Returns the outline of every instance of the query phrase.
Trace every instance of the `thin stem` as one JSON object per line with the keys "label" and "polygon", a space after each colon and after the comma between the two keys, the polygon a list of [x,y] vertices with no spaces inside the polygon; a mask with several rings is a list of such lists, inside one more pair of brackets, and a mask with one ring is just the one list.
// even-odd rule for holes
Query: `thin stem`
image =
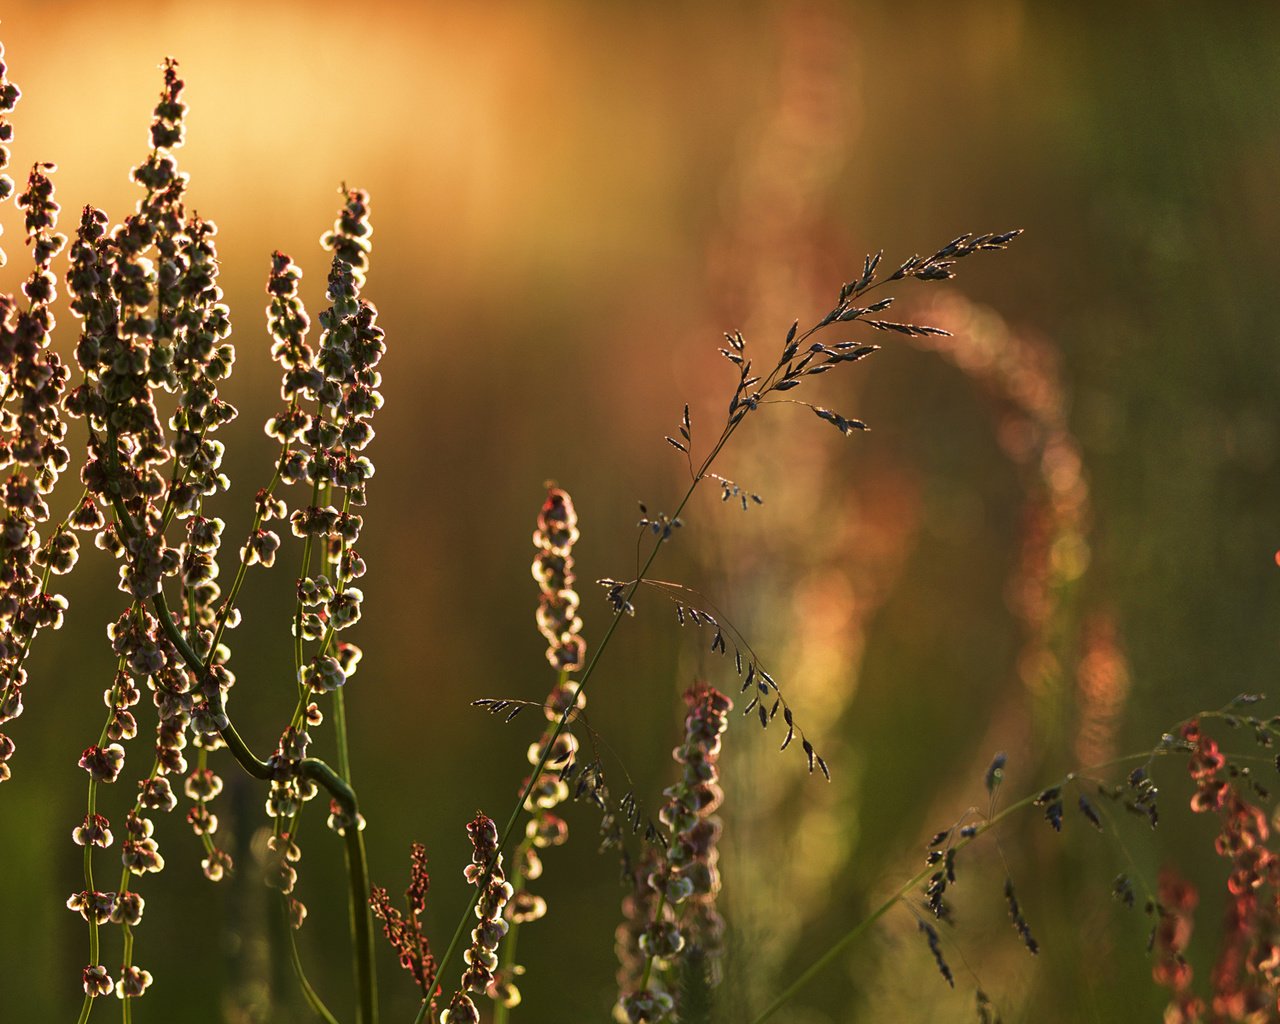
{"label": "thin stem", "polygon": [[[93,843],[85,843],[83,860],[84,874],[89,898],[92,899],[95,891],[92,862]],[[92,914],[89,919],[90,931],[89,961],[92,966],[98,964],[100,955],[99,938],[99,927]],[[91,826],[96,812],[96,796],[97,784],[96,780],[91,779],[89,783],[88,798],[88,820]]]}
{"label": "thin stem", "polygon": [[[97,966],[99,959],[99,944],[98,925],[91,915],[89,919],[90,935],[89,966]],[[86,843],[84,850],[84,874],[89,898],[93,899],[94,885],[92,867],[92,843]],[[93,1007],[94,997],[87,992],[76,1024],[86,1024]],[[91,779],[89,784],[88,799],[88,819],[91,823],[93,816],[96,812],[96,781]]]}
{"label": "thin stem", "polygon": [[[348,828],[347,842],[344,854],[350,882],[348,905],[350,930],[357,957],[355,967],[357,984],[364,992],[366,978],[370,1001],[367,1020],[371,1023],[376,1020],[376,976],[373,970],[374,940],[369,894],[371,890],[368,876],[366,847],[358,815],[353,814],[352,823]],[[333,713],[339,774],[350,785],[351,769],[344,690],[340,687],[334,694]],[[331,622],[319,649],[322,656],[333,641],[334,630]],[[349,511],[351,495],[344,493],[343,512]],[[326,555],[329,571],[336,576],[337,565]],[[347,546],[344,539],[338,558],[339,564]],[[339,583],[339,592],[345,591],[345,583]]]}
{"label": "thin stem", "polygon": [[[245,580],[249,566],[246,557],[241,557],[234,580],[219,612],[212,642],[210,646],[209,661],[205,668],[211,665],[214,654],[226,630],[228,620],[234,609],[235,603]],[[281,467],[284,461],[283,451],[272,479],[266,489],[267,495],[272,495],[281,478]],[[261,507],[256,511],[250,530],[250,538],[261,528],[263,513]]]}
{"label": "thin stem", "polygon": [[[93,900],[96,892],[93,871],[93,842],[85,842],[83,857],[83,868],[88,899]],[[88,918],[89,928],[89,966],[98,966],[100,958],[100,945],[99,926],[92,912]],[[91,776],[88,787],[86,826],[92,828],[96,814],[96,802],[98,781]],[[118,693],[118,684],[113,683],[111,707],[99,735],[96,746],[102,747],[108,737],[108,730],[113,719]],[[92,1010],[94,997],[87,993],[79,1018],[80,1024],[87,1020]],[[128,964],[131,951],[131,936],[126,936],[126,951],[124,963]],[[118,659],[116,676],[123,672],[125,660],[123,656]],[[132,612],[141,612],[141,605],[135,601],[131,607]]]}
{"label": "thin stem", "polygon": [[311,985],[305,973],[301,960],[288,907],[288,898],[282,895],[281,902],[283,910],[284,924],[288,937],[288,945],[291,963],[300,986],[308,1003],[319,1018],[329,1024],[338,1024],[337,1020]]}
{"label": "thin stem", "polygon": [[332,713],[337,744],[337,755],[338,773],[346,780],[350,780],[351,774],[344,695],[343,689],[339,688],[333,693],[334,699]]}
{"label": "thin stem", "polygon": [[[364,994],[367,987],[370,1000],[366,1020],[371,1024],[376,1020],[376,976],[373,969],[374,937],[369,899],[370,888],[365,844],[358,814],[353,813],[352,823],[347,827],[347,842],[344,853],[349,881],[349,924],[356,955],[355,973],[357,985]],[[339,772],[347,781],[350,777],[350,763],[346,732],[345,709],[342,690],[335,692],[334,717],[338,743]]]}
{"label": "thin stem", "polygon": [[[294,643],[295,677],[299,690],[299,704],[305,708],[306,698],[306,690],[301,677],[304,661],[304,641],[302,628],[304,613],[304,608],[300,599],[297,604],[294,620]],[[308,532],[304,538],[300,579],[310,577],[314,535]],[[320,481],[316,480],[313,484],[311,499],[311,507],[318,507],[320,494]]]}
{"label": "thin stem", "polygon": [[[339,773],[350,782],[351,775],[349,747],[345,706],[345,690],[341,686],[334,692],[334,704],[333,711]],[[340,546],[337,558],[331,558],[326,547],[325,559],[326,567],[333,578],[338,578],[338,570],[347,548],[345,537]],[[324,655],[332,643],[334,635],[334,627],[331,621],[321,644],[320,654]],[[345,515],[350,512],[350,491],[344,491],[342,510]],[[345,593],[346,581],[338,580],[337,593]],[[368,911],[367,899],[360,901]]]}
{"label": "thin stem", "polygon": [[[131,926],[126,923],[122,925],[124,935],[123,952],[124,965],[129,966],[132,962],[132,958],[134,938]],[[131,1018],[132,997],[123,994],[121,1001],[122,1024],[130,1024]],[[123,984],[123,972],[120,984]]]}
{"label": "thin stem", "polygon": [[374,939],[371,914],[356,912],[355,907],[367,908],[370,889],[366,850],[362,831],[354,823],[346,829],[346,857],[348,872],[352,932],[356,956],[355,975],[360,998],[360,1012],[357,1019],[365,1024],[378,1024],[376,976],[374,969]]}
{"label": "thin stem", "polygon": [[[643,993],[647,991],[654,963],[654,958],[653,954],[646,954],[645,964],[638,990]],[[666,892],[660,894],[659,902],[655,912],[653,922],[655,926],[661,921],[663,913],[666,907]]]}

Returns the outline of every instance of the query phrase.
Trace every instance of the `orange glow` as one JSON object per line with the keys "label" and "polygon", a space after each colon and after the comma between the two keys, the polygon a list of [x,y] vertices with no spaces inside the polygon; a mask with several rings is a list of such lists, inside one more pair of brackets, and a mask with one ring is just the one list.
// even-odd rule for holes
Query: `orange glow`
{"label": "orange glow", "polygon": [[1132,683],[1127,662],[1120,647],[1117,627],[1114,616],[1103,614],[1095,617],[1086,625],[1084,633],[1084,653],[1077,670],[1077,691],[1080,723],[1076,739],[1075,755],[1082,765],[1100,764],[1115,756],[1116,731]]}

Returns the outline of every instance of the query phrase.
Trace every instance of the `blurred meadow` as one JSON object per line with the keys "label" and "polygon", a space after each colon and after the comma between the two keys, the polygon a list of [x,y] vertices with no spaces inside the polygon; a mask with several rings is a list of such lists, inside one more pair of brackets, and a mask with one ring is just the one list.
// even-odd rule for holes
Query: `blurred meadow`
{"label": "blurred meadow", "polygon": [[[320,309],[327,261],[316,240],[334,219],[342,182],[370,190],[375,234],[368,287],[389,342],[361,552],[368,563],[361,671],[346,691],[373,880],[401,891],[413,839],[426,843],[433,881],[426,919],[441,949],[465,902],[466,823],[478,809],[505,819],[526,769],[530,717],[506,724],[468,706],[478,696],[541,700],[553,680],[535,627],[530,535],[549,478],[573,493],[583,530],[576,552],[589,650],[611,614],[594,580],[635,575],[637,501],[670,511],[686,487],[687,467],[664,441],[688,401],[695,428],[718,429],[735,377],[715,352],[724,330],[741,329],[759,353],[773,353],[793,320],[816,321],[876,249],[891,266],[967,232],[1027,229],[1009,250],[963,263],[957,282],[900,289],[910,315],[956,334],[933,345],[876,335],[885,351],[823,382],[819,400],[872,425],[851,440],[786,405],[748,422],[715,468],[765,498],[747,513],[700,492],[656,571],[710,596],[771,668],[834,775],[830,786],[741,716],[725,736],[722,906],[731,926],[721,1019],[744,1022],[896,886],[922,867],[928,837],[986,799],[982,772],[997,749],[1009,752],[1002,801],[1033,792],[1074,767],[1149,748],[1178,720],[1275,683],[1280,432],[1274,254],[1280,234],[1280,9],[1268,4],[822,2],[645,5],[597,4],[7,2],[0,25],[10,76],[21,88],[11,173],[51,160],[66,232],[88,201],[120,220],[138,199],[127,170],[143,159],[164,56],[178,58],[191,112],[179,163],[191,176],[188,207],[215,221],[238,362],[225,394],[242,414],[224,433],[232,492],[221,506],[232,558],[278,451],[261,428],[280,400],[262,317],[272,250],[301,263],[308,309]],[[1031,810],[964,853],[944,945],[958,988],[947,988],[909,911],[899,906],[773,1018],[780,1022],[973,1021],[975,987],[987,991],[1006,1022],[1158,1020],[1169,994],[1151,983],[1146,918],[1109,897],[1117,872],[1150,879],[1171,859],[1202,887],[1191,962],[1203,980],[1215,955],[1224,865],[1212,852],[1212,824],[1186,813],[1186,773],[1172,760],[1160,766],[1163,824],[1154,834],[1129,817],[1104,837],[1073,812],[1058,836]],[[60,589],[72,602],[65,628],[36,642],[11,779],[0,788],[1,1020],[74,1020],[86,931],[63,902],[82,882],[70,831],[83,813],[85,781],[75,761],[97,732],[114,663],[104,627],[124,606],[109,558],[94,549]],[[216,887],[200,876],[199,845],[175,813],[158,825],[168,870],[148,885],[135,956],[156,976],[136,1021],[307,1020],[252,861],[264,794],[226,760],[220,817],[240,872]],[[732,669],[655,594],[643,592],[591,685],[589,714],[615,792],[630,784],[655,809],[672,772],[684,690],[697,676],[737,693]],[[521,932],[522,1023],[606,1020],[614,997],[617,858],[596,853],[596,814],[570,807],[571,843],[545,854],[548,917]],[[253,748],[270,750],[295,701],[289,623],[296,553],[287,547],[276,570],[251,575],[233,647],[234,718]],[[341,849],[315,811],[304,824],[302,955],[327,1002],[352,1002]],[[384,1021],[411,1021],[416,992],[380,945]],[[3,290],[16,290],[28,267],[19,212],[5,204]],[[1009,923],[1000,886],[1007,868],[1042,950],[1033,960]],[[76,329],[62,297],[59,348],[69,357]],[[68,478],[50,504],[60,516],[79,485]]]}

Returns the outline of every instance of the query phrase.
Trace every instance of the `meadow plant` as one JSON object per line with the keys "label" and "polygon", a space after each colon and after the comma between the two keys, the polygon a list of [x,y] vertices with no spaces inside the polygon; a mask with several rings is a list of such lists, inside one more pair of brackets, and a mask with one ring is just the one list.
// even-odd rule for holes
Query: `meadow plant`
{"label": "meadow plant", "polygon": [[[623,922],[616,933],[621,994],[614,1017],[620,1021],[657,1020],[667,1017],[675,1006],[673,976],[681,986],[679,993],[686,1002],[706,1003],[706,990],[720,982],[719,958],[723,950],[724,923],[715,906],[720,887],[717,843],[723,828],[714,813],[722,802],[717,763],[732,701],[711,687],[697,684],[684,694],[688,708],[683,741],[672,756],[682,767],[680,780],[665,790],[659,818],[665,829],[665,846],[649,845],[639,865],[629,873],[630,890],[623,904]],[[689,1005],[681,1007],[684,1020],[694,1016]]]}
{"label": "meadow plant", "polygon": [[[740,712],[803,752],[808,773],[831,779],[832,769],[801,726],[801,713],[740,629],[697,591],[650,575],[701,484],[747,511],[764,499],[713,470],[738,428],[770,406],[797,405],[848,437],[867,430],[865,422],[796,395],[815,378],[874,354],[878,346],[843,334],[854,327],[930,345],[964,365],[967,351],[940,327],[884,317],[896,300],[876,293],[884,284],[948,282],[963,258],[1004,249],[1020,232],[961,235],[934,252],[885,268],[874,253],[813,325],[791,324],[776,355],[760,359],[741,332],[726,333],[722,353],[735,375],[722,424],[696,430],[687,404],[668,443],[684,460],[689,486],[669,513],[641,508],[638,571],[628,579],[602,579],[609,610],[597,641],[586,644],[573,552],[580,526],[570,493],[550,484],[533,532],[536,613],[551,674],[544,702],[486,696],[473,703],[510,721],[528,709],[540,718],[514,805],[501,824],[480,811],[468,824],[470,902],[439,955],[423,928],[429,888],[426,846],[414,843],[403,910],[369,880],[362,816],[347,748],[345,694],[362,654],[345,636],[362,618],[360,539],[385,346],[375,307],[363,297],[372,233],[369,195],[344,185],[337,220],[320,241],[330,258],[318,339],[298,293],[303,270],[280,251],[268,260],[266,326],[284,404],[264,425],[278,452],[271,480],[252,497],[253,519],[225,591],[218,581],[225,522],[212,513],[230,487],[218,434],[238,413],[222,394],[236,357],[220,285],[215,224],[186,210],[187,179],[175,160],[186,130],[182,80],[168,59],[144,157],[131,174],[143,195],[117,226],[100,209],[84,207],[71,242],[60,231],[52,164],[35,163],[22,192],[0,175],[0,201],[16,194],[32,262],[21,296],[0,295],[1,458],[5,512],[0,538],[0,722],[12,732],[30,694],[25,662],[38,633],[59,628],[68,602],[50,586],[75,567],[82,534],[116,561],[122,602],[106,616],[115,669],[102,694],[106,715],[78,758],[86,777],[85,812],[67,825],[84,863],[65,903],[87,926],[81,1024],[105,996],[116,995],[124,1022],[155,980],[134,946],[146,907],[146,876],[164,871],[163,822],[183,804],[186,823],[202,845],[201,871],[214,883],[238,868],[219,840],[218,799],[228,770],[257,781],[268,823],[264,880],[276,893],[289,957],[310,1010],[322,1021],[339,1021],[309,981],[294,936],[308,915],[299,895],[300,825],[308,804],[320,796],[345,853],[358,1022],[378,1021],[373,942],[375,920],[418,992],[418,1020],[507,1022],[520,1008],[518,936],[552,909],[536,890],[546,852],[569,840],[563,805],[584,801],[599,813],[601,847],[619,853],[625,885],[617,938],[617,1022],[712,1021],[729,951],[720,903],[721,747],[735,701],[701,678],[685,691],[684,730],[672,754],[674,776],[651,819],[635,791],[616,798],[586,714],[586,690],[616,632],[646,594],[663,598],[737,680]],[[986,772],[987,810],[971,812],[932,836],[922,868],[782,989],[754,1021],[770,1017],[895,905],[909,907],[943,980],[956,985],[942,932],[964,849],[1013,813],[1037,806],[1055,831],[1075,812],[1094,829],[1111,832],[1109,805],[1158,823],[1152,761],[1169,753],[1189,756],[1194,811],[1220,817],[1217,851],[1230,862],[1230,908],[1210,1004],[1193,995],[1186,957],[1195,890],[1170,872],[1148,896],[1156,979],[1174,993],[1166,1020],[1277,1019],[1279,868],[1258,782],[1201,730],[1209,718],[1248,728],[1268,747],[1280,723],[1248,716],[1247,699],[1180,725],[1117,786],[1104,775],[1135,757],[1075,773],[998,810],[1007,759],[998,755]],[[285,524],[298,548],[291,625],[294,708],[267,758],[251,751],[233,722],[230,638],[248,577],[283,558]],[[1042,440],[1018,449],[1045,469],[1048,493],[1034,566],[1050,546],[1067,560],[1086,514],[1074,447],[1051,373],[1017,376],[999,350],[980,372],[1011,398]],[[67,249],[64,283],[79,330],[72,368],[53,347],[56,257]],[[68,421],[82,421],[81,491],[57,520],[47,501],[72,461]],[[17,91],[0,66],[0,168],[8,164]],[[1010,874],[1003,883],[1006,910],[1019,939],[1033,955],[1040,949]],[[327,719],[338,751],[334,765],[308,752]],[[0,734],[0,782],[10,778],[16,741]],[[1112,885],[1118,901],[1135,905],[1134,883],[1123,874]],[[1030,609],[1037,654],[1046,647],[1043,613]],[[1043,608],[1045,582],[1027,582],[1027,605]],[[994,1020],[992,999],[977,989],[978,1018]],[[103,857],[119,850],[119,877]]]}
{"label": "meadow plant", "polygon": [[[1217,815],[1221,827],[1214,841],[1215,851],[1231,865],[1226,880],[1227,897],[1218,956],[1211,973],[1209,1002],[1193,992],[1191,967],[1183,955],[1190,941],[1198,892],[1170,866],[1160,876],[1158,894],[1160,920],[1153,937],[1156,953],[1153,977],[1171,990],[1172,998],[1164,1017],[1171,1024],[1190,1024],[1210,1020],[1275,1020],[1280,976],[1280,856],[1273,847],[1272,824],[1263,806],[1270,798],[1270,790],[1256,781],[1249,765],[1227,758],[1217,741],[1205,733],[1196,719],[1183,724],[1177,735],[1188,749],[1188,771],[1196,789],[1191,799],[1192,812]],[[1251,726],[1262,747],[1272,746],[1275,720],[1245,722],[1229,713],[1226,722]]]}

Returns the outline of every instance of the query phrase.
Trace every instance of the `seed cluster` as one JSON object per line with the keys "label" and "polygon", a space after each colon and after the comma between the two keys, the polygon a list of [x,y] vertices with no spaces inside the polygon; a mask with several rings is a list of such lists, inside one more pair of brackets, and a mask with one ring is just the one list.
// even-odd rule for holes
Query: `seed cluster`
{"label": "seed cluster", "polygon": [[720,979],[719,959],[722,952],[725,925],[716,905],[720,887],[718,842],[723,828],[715,813],[723,800],[717,763],[732,704],[729,698],[705,684],[696,684],[685,693],[687,708],[684,739],[671,755],[681,767],[681,779],[663,791],[666,799],[658,814],[665,833],[665,848],[650,847],[631,876],[631,891],[623,903],[624,920],[616,933],[616,947],[621,965],[618,977],[621,994],[613,1015],[621,1024],[662,1021],[675,1011],[677,986],[670,982],[680,968],[685,979],[692,965],[702,986],[714,986]]}
{"label": "seed cluster", "polygon": [[[371,463],[363,453],[373,436],[370,420],[382,402],[377,366],[385,348],[374,308],[360,297],[369,255],[368,195],[344,187],[342,211],[321,243],[333,256],[318,352],[306,345],[309,322],[297,296],[298,269],[281,253],[273,258],[268,316],[274,355],[284,368],[287,410],[267,426],[282,448],[275,478],[256,495],[254,522],[228,593],[217,582],[224,521],[206,513],[206,504],[229,490],[218,432],[238,415],[219,393],[235,362],[229,311],[219,287],[215,224],[186,211],[187,178],[173,156],[185,138],[184,84],[170,58],[149,129],[149,154],[130,174],[143,193],[133,212],[114,228],[103,211],[86,205],[71,244],[58,232],[51,164],[36,163],[18,200],[34,267],[22,286],[25,303],[0,295],[0,471],[4,518],[0,528],[0,725],[20,715],[28,682],[23,665],[37,631],[59,627],[67,601],[49,590],[50,579],[75,567],[81,532],[115,560],[126,606],[106,630],[117,668],[103,696],[107,720],[78,760],[88,779],[88,809],[70,831],[84,855],[84,887],[66,902],[88,924],[90,962],[81,975],[87,1000],[113,992],[125,1000],[143,994],[152,976],[132,963],[133,933],[145,905],[135,880],[165,867],[153,820],[189,800],[186,821],[203,845],[202,871],[215,882],[232,871],[232,857],[215,843],[219,822],[211,807],[224,786],[208,758],[229,745],[242,766],[272,786],[266,804],[273,819],[268,880],[288,897],[289,916],[298,925],[306,910],[291,894],[297,875],[296,815],[322,779],[336,798],[329,824],[341,834],[363,825],[349,787],[325,764],[307,759],[308,730],[323,718],[311,696],[334,691],[354,673],[361,652],[334,636],[360,619],[362,594],[351,584],[366,568],[355,548]],[[272,566],[281,541],[267,524],[288,518],[305,549],[296,619],[299,706],[269,762],[254,758],[231,725],[226,703],[235,681],[225,636],[240,621],[235,602],[250,565]],[[99,791],[124,778],[145,693],[156,711],[154,753],[116,827],[98,808]],[[50,514],[45,498],[71,461],[65,441],[68,418],[84,419],[88,435],[81,494],[66,517],[42,539]],[[80,381],[69,388],[69,370],[51,348],[57,281],[51,261],[68,247],[67,292],[80,333],[73,353]],[[12,129],[7,117],[19,97],[0,61],[0,170],[8,164]],[[94,851],[112,847],[119,833],[122,876],[115,890],[94,883]],[[99,925],[120,925],[124,957],[118,976],[102,964]],[[313,497],[293,512],[273,493],[278,483],[310,483]],[[0,782],[9,777],[14,741],[0,734]],[[13,193],[12,179],[0,175],[0,200]],[[303,640],[319,641],[313,658],[302,659]],[[170,610],[167,589],[181,595]],[[313,549],[322,572],[311,571]]]}
{"label": "seed cluster", "polygon": [[[1166,1012],[1166,1020],[1186,1024],[1207,1019],[1272,1019],[1280,1010],[1280,856],[1269,846],[1272,830],[1267,813],[1247,796],[1248,791],[1262,801],[1269,797],[1268,791],[1253,781],[1248,768],[1234,765],[1195,719],[1184,726],[1179,736],[1190,746],[1188,770],[1196,788],[1191,800],[1192,812],[1218,815],[1220,826],[1214,849],[1230,863],[1221,947],[1210,977],[1212,990],[1207,1017],[1205,1003],[1190,991],[1191,969],[1181,954],[1188,944],[1196,895],[1188,885],[1171,876],[1163,878],[1160,901],[1162,914],[1155,936],[1159,954],[1154,971],[1156,981],[1171,988],[1174,998]],[[1269,730],[1259,730],[1259,737],[1269,747]]]}
{"label": "seed cluster", "polygon": [[[16,204],[22,209],[34,268],[22,286],[27,302],[23,309],[13,295],[0,296],[0,473],[7,473],[0,485],[4,516],[0,529],[0,726],[22,715],[27,678],[23,664],[38,631],[60,628],[67,603],[62,596],[48,592],[50,575],[70,573],[78,558],[78,541],[64,520],[44,542],[39,531],[51,516],[46,499],[71,460],[64,442],[67,428],[60,411],[69,371],[51,345],[55,321],[51,307],[56,295],[56,278],[50,268],[54,256],[65,246],[66,237],[55,230],[60,207],[54,198],[51,164],[36,164]],[[0,783],[10,777],[9,761],[17,745],[0,733]],[[0,63],[0,114],[13,108],[18,90],[4,79]],[[9,139],[11,125],[0,115],[0,141]],[[8,148],[0,143],[0,168],[8,162]],[[0,190],[12,191],[12,180],[0,175]]]}
{"label": "seed cluster", "polygon": [[580,667],[585,651],[585,642],[581,636],[582,620],[577,614],[580,599],[573,587],[574,580],[572,548],[579,536],[576,512],[568,492],[552,486],[539,514],[533,540],[538,552],[533,562],[532,571],[541,591],[537,615],[538,629],[548,641],[546,657],[554,668],[570,671]]}
{"label": "seed cluster", "polygon": [[[572,721],[585,707],[586,698],[571,675],[583,663],[586,647],[581,631],[583,623],[577,612],[580,600],[575,589],[573,546],[580,536],[576,511],[570,494],[551,485],[538,515],[533,540],[536,551],[531,570],[540,590],[535,624],[548,643],[546,657],[559,676],[542,706],[547,723],[539,739],[527,749],[527,759],[539,776],[522,780],[521,793],[528,789],[523,808],[530,814],[523,840],[516,851],[513,894],[505,909],[505,919],[512,929],[544,917],[548,909],[544,898],[529,891],[526,884],[542,876],[541,850],[568,842],[568,823],[553,810],[571,797],[567,779],[576,773],[578,740],[560,720]],[[512,962],[497,966],[487,990],[489,997],[509,1008],[518,1005],[522,997],[515,980],[524,969]]]}
{"label": "seed cluster", "polygon": [[[0,172],[4,171],[9,165],[11,155],[10,147],[13,137],[13,126],[8,116],[14,110],[21,94],[17,86],[7,79],[7,67],[4,61],[4,48],[0,43]],[[0,173],[0,202],[10,198],[16,189],[13,178],[5,173]],[[4,252],[0,249],[0,266],[4,266],[6,259]]]}
{"label": "seed cluster", "polygon": [[405,893],[406,913],[393,906],[385,888],[373,887],[370,901],[374,914],[382,921],[384,934],[396,953],[401,967],[411,973],[424,999],[430,999],[436,975],[436,963],[428,939],[422,930],[420,916],[424,909],[430,882],[426,867],[426,850],[421,844],[412,844],[410,883]]}
{"label": "seed cluster", "polygon": [[509,927],[504,916],[504,911],[513,894],[513,888],[506,880],[502,865],[502,856],[498,851],[498,831],[493,821],[483,814],[478,814],[466,827],[473,847],[472,862],[465,870],[466,880],[480,889],[479,899],[474,908],[478,922],[472,931],[472,944],[463,954],[467,966],[462,976],[462,986],[453,996],[448,1007],[440,1016],[440,1024],[478,1024],[481,1016],[470,994],[484,992],[494,983],[494,972],[498,964],[497,950]]}

